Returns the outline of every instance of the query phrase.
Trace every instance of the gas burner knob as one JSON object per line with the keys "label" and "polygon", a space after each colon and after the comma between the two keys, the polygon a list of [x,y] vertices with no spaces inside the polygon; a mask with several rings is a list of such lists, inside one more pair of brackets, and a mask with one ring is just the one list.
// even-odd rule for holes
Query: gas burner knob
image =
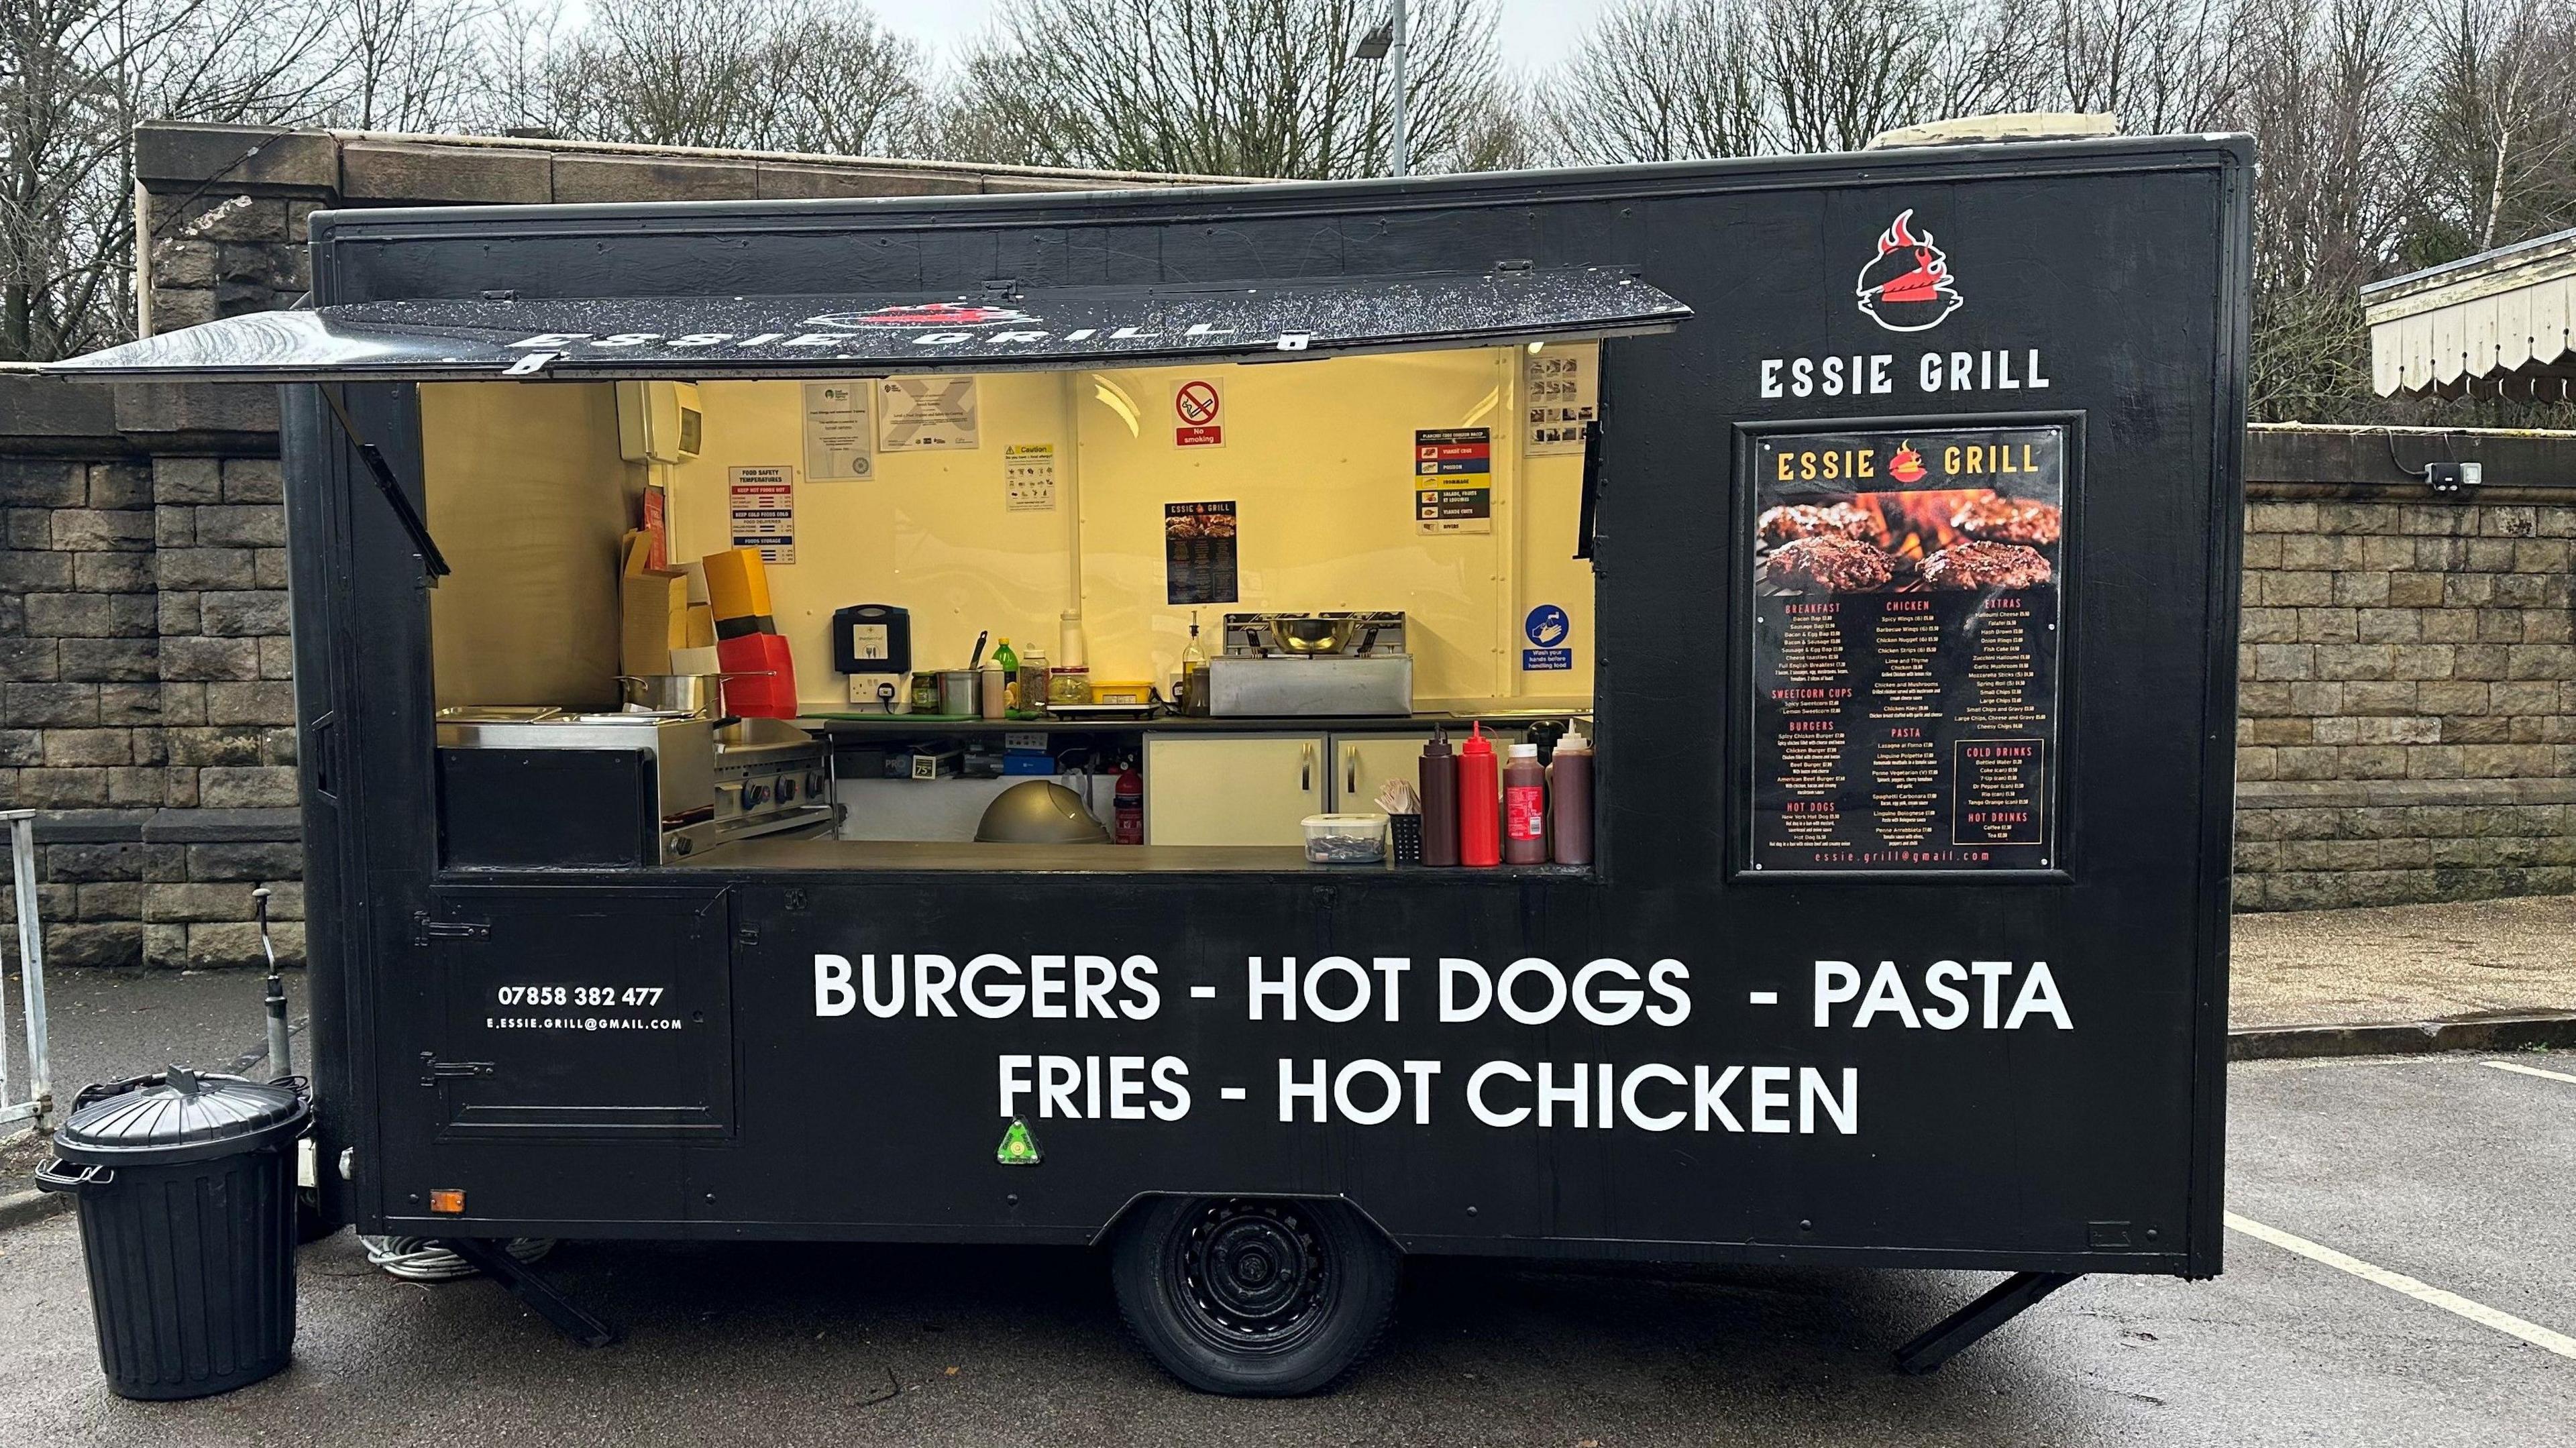
{"label": "gas burner knob", "polygon": [[778,801],[783,804],[792,802],[796,796],[797,782],[792,776],[782,776],[775,787]]}
{"label": "gas burner knob", "polygon": [[747,783],[743,789],[743,802],[746,807],[755,807],[767,802],[769,795],[768,786],[756,783]]}

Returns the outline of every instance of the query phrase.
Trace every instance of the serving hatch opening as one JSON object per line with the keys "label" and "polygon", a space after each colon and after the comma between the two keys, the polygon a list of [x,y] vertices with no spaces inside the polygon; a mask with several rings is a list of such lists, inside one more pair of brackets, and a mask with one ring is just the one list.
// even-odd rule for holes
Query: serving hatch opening
{"label": "serving hatch opening", "polygon": [[[757,778],[737,808],[718,735],[716,835],[737,817],[779,828],[660,864],[757,869],[1279,870],[1309,868],[1308,818],[1375,811],[1390,779],[1410,782],[1435,728],[1460,745],[1479,724],[1495,749],[1593,727],[1595,591],[1582,540],[1602,343],[1553,340],[1324,357],[1291,368],[1229,363],[750,379],[428,383],[417,389],[426,515],[458,570],[429,600],[448,842],[516,837],[517,790],[453,749],[545,742],[504,715],[549,707],[576,721],[634,698],[620,677],[756,668],[781,679],[778,700],[822,750]],[[996,797],[1033,780],[1073,791],[1104,829],[1145,848],[978,842]],[[1006,640],[1016,661],[1085,669],[1072,686],[986,708],[980,695]],[[841,635],[860,612],[882,621],[874,668]],[[693,445],[658,446],[652,418],[695,417]],[[1181,705],[1192,652],[1205,661],[1205,699]],[[802,812],[819,792],[844,812],[826,831]],[[500,809],[487,832],[461,828],[461,810]],[[759,644],[768,663],[728,662]]]}

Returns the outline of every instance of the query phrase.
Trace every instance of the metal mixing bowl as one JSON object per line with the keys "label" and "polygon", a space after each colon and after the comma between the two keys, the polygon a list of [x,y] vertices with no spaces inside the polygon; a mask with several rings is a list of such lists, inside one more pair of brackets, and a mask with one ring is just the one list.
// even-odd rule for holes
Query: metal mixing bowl
{"label": "metal mixing bowl", "polygon": [[1268,621],[1271,635],[1285,651],[1298,654],[1319,655],[1341,653],[1348,649],[1358,621],[1352,617],[1274,616]]}
{"label": "metal mixing bowl", "polygon": [[1085,808],[1080,794],[1050,780],[1032,779],[1004,790],[987,806],[974,837],[977,842],[1044,844],[1108,844],[1108,832]]}

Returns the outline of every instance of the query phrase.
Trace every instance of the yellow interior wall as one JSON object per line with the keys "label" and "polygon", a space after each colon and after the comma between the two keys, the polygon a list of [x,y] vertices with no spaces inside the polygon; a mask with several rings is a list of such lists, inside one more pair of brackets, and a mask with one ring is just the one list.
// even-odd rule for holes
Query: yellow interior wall
{"label": "yellow interior wall", "polygon": [[620,642],[617,588],[619,539],[636,515],[641,479],[620,457],[613,389],[607,384],[431,384],[420,387],[426,522],[454,571],[430,594],[435,696],[438,705],[537,705],[612,708],[617,704]]}
{"label": "yellow interior wall", "polygon": [[[1086,631],[1093,677],[1170,680],[1186,641],[1190,609],[1165,605],[1163,503],[1231,499],[1238,504],[1240,602],[1201,608],[1204,650],[1217,652],[1223,612],[1396,609],[1408,612],[1418,705],[1582,707],[1591,692],[1591,576],[1572,555],[1581,459],[1518,457],[1518,349],[1498,348],[1242,366],[987,374],[980,378],[980,447],[972,451],[877,454],[874,478],[813,484],[801,478],[801,388],[793,381],[702,382],[703,451],[669,470],[674,556],[690,558],[729,544],[727,478],[733,466],[798,466],[797,563],[770,568],[774,617],[794,648],[801,696],[810,708],[846,707],[843,678],[830,667],[829,622],[834,609],[864,601],[909,609],[916,667],[963,666],[981,629],[1058,656],[1058,619],[1067,599],[1068,498],[1080,493]],[[1412,431],[1467,425],[1495,430],[1493,533],[1422,537],[1412,516]],[[1006,512],[1002,476],[1005,446],[1053,442],[1059,451],[1056,511]],[[1573,616],[1574,670],[1523,675],[1521,618],[1536,602],[1557,602]],[[1193,376],[1214,377],[1223,389],[1223,448],[1179,448],[1172,441],[1174,389]]]}

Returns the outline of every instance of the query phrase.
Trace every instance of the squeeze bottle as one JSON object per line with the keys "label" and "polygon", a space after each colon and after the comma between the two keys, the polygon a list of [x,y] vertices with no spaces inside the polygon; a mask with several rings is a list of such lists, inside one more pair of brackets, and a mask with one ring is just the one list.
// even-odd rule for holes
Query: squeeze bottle
{"label": "squeeze bottle", "polygon": [[1445,728],[1435,725],[1432,738],[1425,744],[1418,767],[1423,831],[1422,862],[1424,866],[1455,866],[1459,863],[1458,760],[1446,737]]}
{"label": "squeeze bottle", "polygon": [[1136,761],[1130,758],[1115,781],[1113,797],[1114,842],[1121,845],[1141,845],[1143,841],[1143,799],[1144,781]]}
{"label": "squeeze bottle", "polygon": [[1459,752],[1458,821],[1460,863],[1470,867],[1491,867],[1501,863],[1498,814],[1500,790],[1497,762],[1490,742],[1482,735],[1480,720],[1472,728],[1471,736]]}
{"label": "squeeze bottle", "polygon": [[1553,859],[1558,864],[1587,865],[1593,862],[1593,751],[1587,738],[1575,728],[1570,728],[1558,742],[1548,771],[1551,798],[1550,825]]}
{"label": "squeeze bottle", "polygon": [[1512,864],[1544,864],[1548,859],[1546,773],[1538,758],[1539,748],[1535,743],[1511,744],[1502,773],[1504,862]]}

